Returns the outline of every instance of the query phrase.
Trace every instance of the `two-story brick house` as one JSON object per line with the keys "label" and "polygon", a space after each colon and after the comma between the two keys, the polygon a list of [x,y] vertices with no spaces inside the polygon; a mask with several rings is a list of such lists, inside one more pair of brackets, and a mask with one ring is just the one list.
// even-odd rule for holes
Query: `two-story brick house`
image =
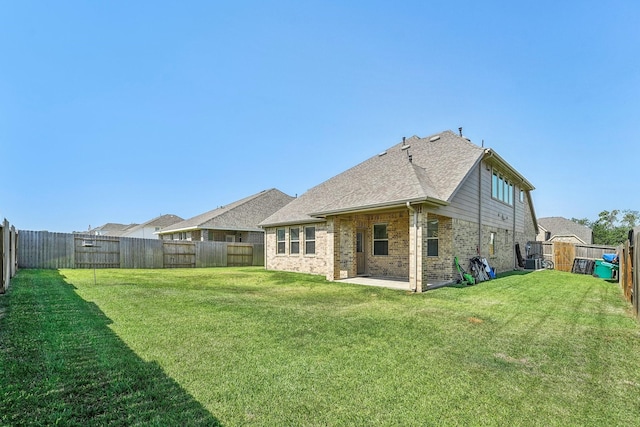
{"label": "two-story brick house", "polygon": [[412,137],[309,190],[260,223],[266,232],[266,269],[294,271],[325,275],[329,281],[364,275],[408,280],[410,289],[423,292],[429,283],[453,281],[457,276],[453,260],[456,255],[465,265],[470,258],[480,253],[500,272],[513,269],[516,264],[515,244],[535,240],[537,225],[530,193],[535,187],[493,150],[480,147],[449,130],[426,138]]}

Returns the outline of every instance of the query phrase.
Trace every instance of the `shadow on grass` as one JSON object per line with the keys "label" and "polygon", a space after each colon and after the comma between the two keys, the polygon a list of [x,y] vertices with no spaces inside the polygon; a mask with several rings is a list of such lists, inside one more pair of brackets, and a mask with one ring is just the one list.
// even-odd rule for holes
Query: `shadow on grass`
{"label": "shadow on grass", "polygon": [[111,322],[96,305],[82,300],[58,272],[51,270],[22,270],[13,280],[9,292],[0,298],[0,384],[0,425],[176,425],[221,426],[220,422],[155,363],[142,361],[107,325]]}

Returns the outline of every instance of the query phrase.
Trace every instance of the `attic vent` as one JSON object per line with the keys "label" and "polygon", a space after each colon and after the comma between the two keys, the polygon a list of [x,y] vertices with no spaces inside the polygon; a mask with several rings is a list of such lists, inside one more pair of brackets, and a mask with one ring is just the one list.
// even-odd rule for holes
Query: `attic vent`
{"label": "attic vent", "polygon": [[379,153],[379,156],[383,156],[387,154],[387,151],[386,151]]}
{"label": "attic vent", "polygon": [[406,150],[411,147],[410,146],[410,145],[406,145],[401,148],[402,150]]}
{"label": "attic vent", "polygon": [[440,135],[435,135],[437,136],[434,136],[430,138],[430,142],[432,142],[436,141],[440,139]]}

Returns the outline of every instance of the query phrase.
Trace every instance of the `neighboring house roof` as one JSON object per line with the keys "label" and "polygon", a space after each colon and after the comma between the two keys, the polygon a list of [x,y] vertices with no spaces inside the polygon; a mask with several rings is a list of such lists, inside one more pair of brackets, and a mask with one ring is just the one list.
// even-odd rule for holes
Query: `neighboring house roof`
{"label": "neighboring house roof", "polygon": [[152,219],[146,222],[132,227],[128,227],[125,231],[125,236],[136,232],[144,228],[151,227],[158,227],[163,230],[164,228],[179,222],[183,221],[184,219],[176,215],[170,214],[165,214]]}
{"label": "neighboring house roof", "polygon": [[575,237],[580,241],[586,244],[591,244],[593,240],[593,233],[591,228],[562,217],[548,217],[544,218],[538,218],[538,226],[545,231],[550,233],[550,241],[555,237]]}
{"label": "neighboring house roof", "polygon": [[103,225],[92,229],[85,233],[92,234],[96,234],[96,233],[104,235],[115,236],[120,236],[130,229],[138,225],[134,223],[126,225],[127,224],[111,223],[107,223]]}
{"label": "neighboring house roof", "polygon": [[158,234],[187,231],[199,229],[254,231],[264,231],[257,225],[264,219],[288,203],[294,198],[274,188],[256,194],[177,223],[171,225],[161,230]]}
{"label": "neighboring house roof", "polygon": [[501,164],[514,175],[526,190],[533,190],[532,185],[493,151],[478,146],[450,130],[424,138],[413,136],[375,156],[311,189],[262,222],[260,226],[272,226],[292,223],[322,221],[326,215],[398,206],[410,203],[425,202],[441,206],[449,204],[453,197],[475,165],[485,157],[491,157],[493,162]]}

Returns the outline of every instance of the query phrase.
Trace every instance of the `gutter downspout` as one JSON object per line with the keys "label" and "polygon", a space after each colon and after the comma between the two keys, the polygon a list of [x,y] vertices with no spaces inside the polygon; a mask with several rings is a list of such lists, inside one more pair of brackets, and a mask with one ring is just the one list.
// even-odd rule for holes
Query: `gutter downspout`
{"label": "gutter downspout", "polygon": [[[479,231],[478,240],[479,238],[478,247],[479,249],[482,248],[482,160],[480,164],[479,181]],[[485,154],[489,156],[484,160],[490,160],[493,156],[493,152],[489,149],[485,149]],[[492,182],[493,179],[492,174],[492,168],[487,162],[490,172],[490,181]]]}
{"label": "gutter downspout", "polygon": [[417,211],[411,206],[410,202],[406,202],[407,208],[413,213],[414,221],[413,219],[414,235],[414,278],[415,284],[412,290],[413,292],[417,292],[418,276],[417,278],[418,267],[417,263],[418,259],[417,248],[418,248],[417,239],[418,239],[417,232]]}
{"label": "gutter downspout", "polygon": [[482,190],[482,171],[483,165],[481,160],[479,167],[479,181],[478,185],[479,191],[479,197],[478,204],[479,208],[478,215],[478,228],[479,226],[478,235],[478,253],[482,247]]}
{"label": "gutter downspout", "polygon": [[519,199],[519,195],[517,199],[516,198],[516,188],[514,184],[513,195],[513,217],[512,240],[512,256],[514,268],[515,268],[517,262],[516,259],[515,247],[516,241],[516,226],[517,204]]}

